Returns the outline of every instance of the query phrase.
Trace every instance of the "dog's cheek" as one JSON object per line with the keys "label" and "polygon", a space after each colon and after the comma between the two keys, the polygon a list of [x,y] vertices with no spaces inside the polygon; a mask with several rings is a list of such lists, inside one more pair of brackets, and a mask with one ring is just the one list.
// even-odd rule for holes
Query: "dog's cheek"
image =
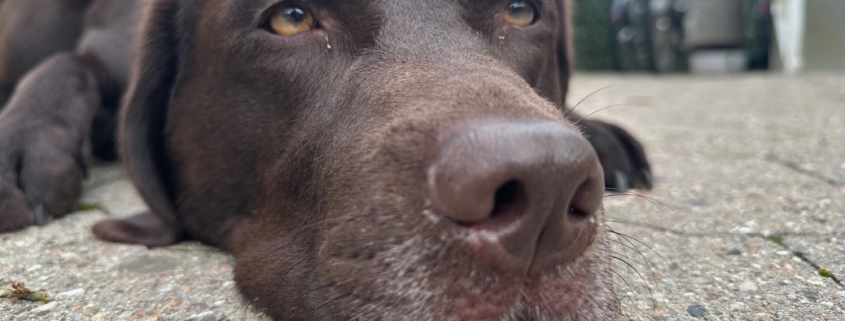
{"label": "dog's cheek", "polygon": [[[338,159],[329,166],[330,185],[326,195],[327,202],[323,238],[319,248],[318,270],[325,282],[334,284],[337,295],[348,295],[347,301],[351,301],[353,314],[364,320],[379,318],[391,320],[403,320],[424,310],[419,304],[424,301],[408,296],[408,292],[421,291],[420,275],[425,269],[419,258],[421,252],[430,247],[421,243],[420,225],[421,193],[409,193],[405,188],[414,186],[414,177],[398,166],[397,155],[385,151],[376,141],[382,141],[370,132],[365,139],[353,140],[340,139],[334,147],[338,155],[344,155],[343,159]],[[353,134],[346,137],[360,137],[360,134]],[[385,313],[395,317],[386,318]]]}
{"label": "dog's cheek", "polygon": [[292,320],[310,320],[314,319],[313,311],[314,303],[325,297],[322,293],[313,291],[316,277],[314,273],[315,268],[313,255],[307,253],[314,253],[298,242],[293,242],[286,238],[278,238],[268,242],[253,242],[249,248],[245,248],[237,255],[234,273],[234,279],[239,290],[247,299],[269,315],[279,319]]}

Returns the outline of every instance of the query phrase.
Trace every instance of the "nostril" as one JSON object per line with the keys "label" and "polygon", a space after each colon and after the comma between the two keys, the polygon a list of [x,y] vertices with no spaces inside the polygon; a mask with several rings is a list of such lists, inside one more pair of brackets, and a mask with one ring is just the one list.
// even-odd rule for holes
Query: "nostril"
{"label": "nostril", "polygon": [[571,205],[568,211],[569,215],[572,215],[578,217],[584,217],[589,216],[589,213],[581,209]]}
{"label": "nostril", "polygon": [[513,180],[504,184],[496,190],[494,201],[494,206],[489,218],[517,216],[524,212],[527,201],[527,197],[524,185],[517,181]]}
{"label": "nostril", "polygon": [[495,192],[493,199],[494,204],[484,220],[472,221],[457,221],[458,224],[465,227],[482,227],[488,229],[494,229],[505,225],[521,216],[526,212],[528,204],[528,197],[525,186],[520,181],[512,180],[501,185]]}
{"label": "nostril", "polygon": [[601,204],[602,197],[599,187],[594,185],[597,184],[596,179],[591,178],[579,185],[572,197],[568,211],[568,214],[571,218],[580,219],[588,218],[598,211]]}

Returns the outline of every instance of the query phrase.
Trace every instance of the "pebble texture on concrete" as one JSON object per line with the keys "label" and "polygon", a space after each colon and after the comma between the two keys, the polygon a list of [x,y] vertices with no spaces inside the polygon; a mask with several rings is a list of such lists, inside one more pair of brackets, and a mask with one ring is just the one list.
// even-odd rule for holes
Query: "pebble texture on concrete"
{"label": "pebble texture on concrete", "polygon": [[53,302],[45,304],[0,299],[0,320],[93,320],[97,321],[120,320],[180,320],[203,321],[234,320],[263,320],[262,316],[242,302],[232,280],[233,261],[229,255],[214,248],[194,243],[186,243],[160,249],[106,243],[96,240],[90,232],[90,228],[94,223],[111,215],[126,216],[145,208],[129,182],[125,180],[117,163],[98,166],[93,172],[92,178],[87,181],[82,204],[100,204],[107,213],[98,210],[74,213],[42,227],[33,227],[23,231],[0,236],[0,286],[5,287],[12,281],[23,281],[32,290],[45,291],[53,296]]}
{"label": "pebble texture on concrete", "polygon": [[[605,110],[589,117],[621,123],[645,143],[654,166],[655,190],[637,195],[608,195],[606,205],[610,227],[621,235],[610,240],[615,245],[617,294],[628,320],[845,320],[845,284],[833,281],[845,279],[845,76],[819,75],[793,77],[753,75],[698,78],[602,75],[576,75],[570,97],[572,104],[600,87],[617,84],[588,98],[578,109],[582,115],[613,104],[631,104]],[[100,204],[103,209],[75,213],[50,224],[0,236],[0,286],[7,287],[11,281],[24,281],[30,289],[47,291],[55,297],[52,303],[13,302],[0,298],[0,320],[196,320],[264,320],[264,316],[240,299],[231,280],[233,261],[227,253],[192,242],[160,249],[97,242],[89,232],[91,224],[110,215],[125,216],[145,208],[116,164],[99,165],[87,184],[83,204]]]}
{"label": "pebble texture on concrete", "polygon": [[577,75],[570,97],[573,103],[601,87],[617,84],[592,96],[578,108],[583,115],[613,104],[630,104],[602,111],[590,117],[621,123],[644,142],[654,165],[655,189],[640,196],[608,195],[605,209],[612,229],[628,236],[615,239],[614,255],[629,262],[639,274],[620,261],[617,265],[617,288],[622,307],[630,319],[641,320],[845,320],[845,244],[845,77],[838,75],[811,75],[790,77],[761,74],[740,76],[668,77],[601,75]]}

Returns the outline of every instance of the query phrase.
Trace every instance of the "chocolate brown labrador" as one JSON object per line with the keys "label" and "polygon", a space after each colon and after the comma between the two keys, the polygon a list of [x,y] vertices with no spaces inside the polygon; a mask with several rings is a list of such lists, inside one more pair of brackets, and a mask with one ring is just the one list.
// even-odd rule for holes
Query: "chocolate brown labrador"
{"label": "chocolate brown labrador", "polygon": [[568,0],[136,0],[6,0],[0,3],[0,90],[10,96],[0,117],[0,231],[16,230],[73,210],[92,154],[114,158],[115,122],[125,169],[150,209],[127,219],[102,221],[93,227],[94,234],[107,241],[164,246],[189,238],[225,248],[236,256],[235,282],[243,295],[277,320],[605,320],[618,316],[601,204],[604,189],[650,188],[649,164],[639,143],[620,127],[564,113],[563,107],[572,66],[570,15]]}

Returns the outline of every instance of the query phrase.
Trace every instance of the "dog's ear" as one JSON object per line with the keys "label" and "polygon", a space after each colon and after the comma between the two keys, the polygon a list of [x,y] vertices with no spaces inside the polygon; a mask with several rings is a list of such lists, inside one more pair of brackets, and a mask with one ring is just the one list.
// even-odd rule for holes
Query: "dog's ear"
{"label": "dog's ear", "polygon": [[181,234],[174,208],[173,194],[168,183],[168,169],[164,147],[166,116],[178,70],[179,43],[177,25],[179,10],[178,0],[154,0],[147,6],[138,43],[138,54],[133,64],[131,80],[120,115],[119,142],[125,170],[152,213],[141,214],[130,220],[103,222],[93,230],[99,237],[113,241],[144,244],[150,246],[159,246],[177,242]]}
{"label": "dog's ear", "polygon": [[574,39],[572,23],[573,16],[572,13],[574,7],[571,0],[559,0],[559,17],[560,21],[559,24],[558,39],[556,47],[556,53],[558,69],[558,73],[560,88],[560,106],[565,109],[566,100],[568,89],[569,80],[572,74],[574,66]]}

